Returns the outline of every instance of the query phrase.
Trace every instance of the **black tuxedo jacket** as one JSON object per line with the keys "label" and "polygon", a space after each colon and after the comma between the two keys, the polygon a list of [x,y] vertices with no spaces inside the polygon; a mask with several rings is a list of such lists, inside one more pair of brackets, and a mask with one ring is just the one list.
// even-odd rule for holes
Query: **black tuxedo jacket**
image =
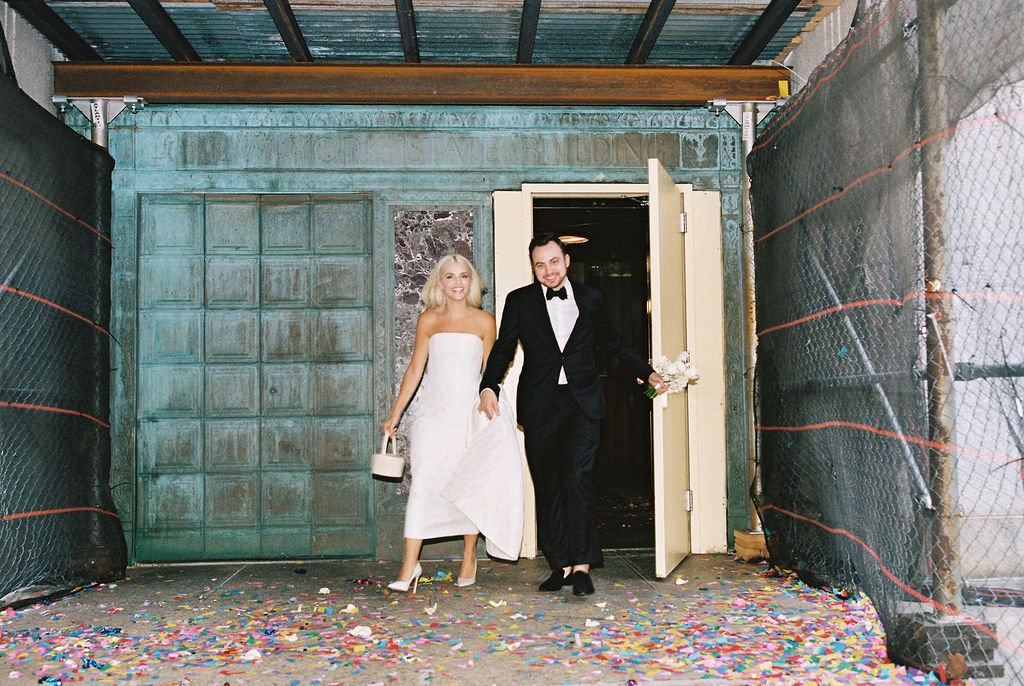
{"label": "black tuxedo jacket", "polygon": [[524,353],[524,363],[518,384],[517,403],[517,422],[526,428],[543,421],[548,414],[557,387],[560,368],[564,366],[570,390],[583,412],[590,418],[599,419],[604,416],[604,401],[596,358],[596,348],[601,347],[619,360],[624,371],[645,381],[654,371],[648,362],[633,351],[624,347],[620,334],[607,316],[601,292],[593,287],[572,281],[573,294],[579,311],[579,316],[564,349],[560,351],[547,311],[543,286],[538,281],[510,292],[505,300],[500,329],[487,361],[480,388],[490,388],[497,394],[499,385],[514,357],[517,345],[521,342]]}

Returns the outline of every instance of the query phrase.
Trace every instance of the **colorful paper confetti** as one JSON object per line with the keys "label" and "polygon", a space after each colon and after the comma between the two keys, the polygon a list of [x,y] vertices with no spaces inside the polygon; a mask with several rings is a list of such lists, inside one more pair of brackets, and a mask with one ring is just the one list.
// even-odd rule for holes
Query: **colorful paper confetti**
{"label": "colorful paper confetti", "polygon": [[363,563],[357,579],[328,575],[345,564],[306,565],[303,578],[259,565],[226,581],[206,578],[202,589],[191,590],[169,570],[162,583],[149,580],[93,587],[59,600],[0,612],[0,668],[12,684],[130,683],[134,684],[375,684],[379,683],[554,684],[690,683],[690,679],[745,684],[941,684],[936,676],[888,663],[881,624],[868,598],[810,588],[792,577],[768,577],[761,568],[721,558],[717,579],[674,578],[659,584],[624,575],[597,574],[598,594],[581,600],[568,593],[540,594],[520,570],[482,563],[477,586],[457,588],[442,569],[422,579],[417,594],[392,593],[386,587],[391,566]]}

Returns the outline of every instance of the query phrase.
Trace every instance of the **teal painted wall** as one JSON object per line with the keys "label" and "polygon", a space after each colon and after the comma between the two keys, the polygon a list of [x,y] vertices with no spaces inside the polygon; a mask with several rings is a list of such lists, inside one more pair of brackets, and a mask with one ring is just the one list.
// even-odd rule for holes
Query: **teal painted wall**
{"label": "teal painted wall", "polygon": [[[113,330],[118,342],[114,349],[113,448],[113,482],[117,505],[124,518],[130,545],[135,510],[136,368],[139,196],[155,193],[245,193],[372,194],[374,333],[374,405],[378,418],[387,414],[394,385],[393,286],[394,278],[392,208],[399,206],[455,206],[474,209],[475,258],[484,278],[492,282],[493,268],[491,192],[502,189],[518,189],[523,182],[645,182],[647,158],[659,157],[676,180],[701,189],[721,191],[724,235],[728,395],[728,530],[748,527],[746,423],[743,412],[743,316],[741,280],[740,132],[732,118],[702,109],[674,110],[427,107],[149,106],[135,114],[123,113],[111,126],[110,151],[116,161],[113,183]],[[376,548],[378,558],[399,556],[404,499],[392,485],[376,485]]]}

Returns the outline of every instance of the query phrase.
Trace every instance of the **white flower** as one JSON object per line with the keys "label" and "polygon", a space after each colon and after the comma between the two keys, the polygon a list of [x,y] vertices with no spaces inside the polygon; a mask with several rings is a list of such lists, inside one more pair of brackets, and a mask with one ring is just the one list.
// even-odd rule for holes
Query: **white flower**
{"label": "white flower", "polygon": [[[690,363],[690,356],[688,352],[684,351],[679,354],[675,360],[669,360],[665,355],[652,365],[656,372],[661,376],[668,388],[668,393],[674,393],[682,390],[699,379],[699,371]],[[652,398],[657,394],[656,390],[648,387],[646,394]]]}

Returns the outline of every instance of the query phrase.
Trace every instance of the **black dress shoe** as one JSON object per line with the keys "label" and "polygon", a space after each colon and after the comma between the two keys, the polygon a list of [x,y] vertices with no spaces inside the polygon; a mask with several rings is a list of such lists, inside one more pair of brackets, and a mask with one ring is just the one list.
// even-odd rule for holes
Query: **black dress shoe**
{"label": "black dress shoe", "polygon": [[545,592],[551,592],[560,590],[564,586],[570,583],[571,575],[566,576],[562,569],[555,569],[547,579],[540,584],[539,590]]}
{"label": "black dress shoe", "polygon": [[573,589],[573,594],[578,596],[583,595],[590,595],[595,592],[595,588],[593,582],[589,573],[585,571],[580,570],[575,572],[571,576],[571,581]]}

